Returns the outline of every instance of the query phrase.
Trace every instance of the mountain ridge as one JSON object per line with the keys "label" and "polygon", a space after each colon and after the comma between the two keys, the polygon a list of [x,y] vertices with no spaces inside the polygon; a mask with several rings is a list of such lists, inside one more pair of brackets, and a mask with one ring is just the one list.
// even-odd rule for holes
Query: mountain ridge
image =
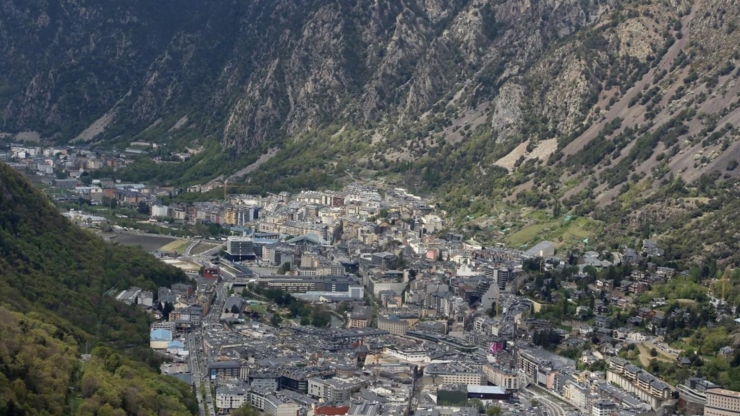
{"label": "mountain ridge", "polygon": [[[605,205],[647,176],[655,184],[679,175],[689,183],[717,169],[734,177],[736,171],[724,170],[740,153],[734,143],[737,117],[736,82],[736,10],[729,1],[612,1],[432,0],[331,2],[301,2],[227,1],[205,5],[187,1],[176,8],[168,1],[144,20],[148,5],[136,3],[102,21],[112,10],[90,0],[86,23],[71,24],[77,7],[60,0],[41,1],[23,11],[8,0],[2,4],[29,34],[29,50],[51,55],[85,50],[79,40],[106,34],[111,47],[88,45],[89,53],[107,55],[94,68],[70,61],[41,71],[19,74],[17,39],[3,29],[6,77],[0,83],[7,86],[14,75],[27,87],[24,102],[14,90],[0,87],[0,108],[4,109],[3,128],[17,131],[38,126],[61,141],[73,138],[96,120],[100,121],[87,136],[99,145],[123,147],[132,140],[152,140],[172,151],[201,146],[207,150],[179,168],[135,164],[136,170],[150,169],[163,184],[190,184],[237,172],[271,149],[283,149],[262,168],[279,181],[270,191],[289,189],[303,174],[321,178],[315,185],[327,184],[351,167],[359,172],[389,174],[400,183],[443,192],[447,182],[472,194],[525,199],[535,192],[549,204],[575,195]],[[668,144],[645,137],[643,153],[628,155],[641,138],[684,111],[686,130]],[[103,76],[115,92],[103,97],[88,92],[85,75]],[[55,78],[70,77],[70,94],[59,94],[38,80]],[[66,107],[60,103],[83,94],[95,109]],[[43,30],[68,24],[76,35],[53,38]],[[130,67],[112,68],[119,56],[132,56]],[[47,122],[61,119],[86,120],[75,125]],[[251,184],[263,180],[259,171],[248,174]],[[557,148],[548,145],[533,153],[540,143],[557,139]],[[42,37],[67,40],[40,46]],[[290,159],[298,157],[304,168],[297,168]],[[506,181],[499,160],[506,160]],[[32,104],[47,96],[44,106]]]}

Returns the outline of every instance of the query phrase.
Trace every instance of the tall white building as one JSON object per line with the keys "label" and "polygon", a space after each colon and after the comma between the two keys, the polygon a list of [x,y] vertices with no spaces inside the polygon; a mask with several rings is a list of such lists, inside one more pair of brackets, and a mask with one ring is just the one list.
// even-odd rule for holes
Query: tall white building
{"label": "tall white building", "polygon": [[220,409],[235,409],[241,407],[243,404],[248,402],[248,394],[245,388],[242,387],[226,385],[217,387],[216,392],[216,406]]}
{"label": "tall white building", "polygon": [[169,207],[162,205],[152,205],[151,208],[151,216],[154,217],[168,217],[169,215]]}

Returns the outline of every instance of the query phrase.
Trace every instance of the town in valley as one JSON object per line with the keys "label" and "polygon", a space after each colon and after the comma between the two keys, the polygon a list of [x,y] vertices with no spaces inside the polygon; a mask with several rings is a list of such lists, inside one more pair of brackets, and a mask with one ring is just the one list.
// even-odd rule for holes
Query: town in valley
{"label": "town in valley", "polygon": [[[734,367],[740,363],[734,347],[695,337],[697,328],[735,328],[736,306],[726,299],[722,280],[697,289],[695,298],[677,298],[670,289],[690,282],[693,271],[665,265],[660,241],[644,237],[636,247],[599,247],[585,243],[582,251],[560,251],[559,243],[545,240],[529,247],[512,248],[502,243],[481,243],[455,226],[435,201],[383,183],[356,180],[336,190],[254,195],[241,194],[222,182],[179,190],[94,176],[94,171],[124,167],[126,158],[101,155],[82,149],[14,145],[2,156],[43,188],[69,219],[121,244],[138,244],[162,261],[185,270],[191,281],[152,291],[134,287],[116,288],[108,294],[110,300],[141,308],[151,316],[150,347],[167,360],[160,370],[193,386],[202,415],[228,414],[246,404],[271,416],[377,416],[406,415],[457,416],[523,414],[543,416],[672,414],[677,408],[690,415],[731,415],[740,408],[740,393],[730,390],[708,370],[718,363]],[[184,194],[197,194],[224,187],[222,198],[188,202],[176,198]]]}

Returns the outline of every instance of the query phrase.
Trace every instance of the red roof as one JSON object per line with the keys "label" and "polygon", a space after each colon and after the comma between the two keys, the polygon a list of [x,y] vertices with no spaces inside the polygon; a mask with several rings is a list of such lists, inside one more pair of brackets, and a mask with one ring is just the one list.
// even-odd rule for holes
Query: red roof
{"label": "red roof", "polygon": [[348,406],[320,406],[322,407],[317,407],[315,411],[315,415],[339,416],[346,415],[351,407]]}

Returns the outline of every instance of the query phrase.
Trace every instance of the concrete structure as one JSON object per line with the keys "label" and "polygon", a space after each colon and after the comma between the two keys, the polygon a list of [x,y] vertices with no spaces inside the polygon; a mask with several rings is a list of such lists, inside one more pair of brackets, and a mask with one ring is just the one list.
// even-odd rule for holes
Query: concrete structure
{"label": "concrete structure", "polygon": [[618,385],[623,389],[634,394],[642,400],[650,404],[654,411],[661,408],[665,401],[670,400],[674,389],[667,384],[641,369],[629,363],[628,361],[618,357],[612,357],[609,361],[609,368],[606,372],[606,381]]}
{"label": "concrete structure", "polygon": [[252,390],[248,397],[251,405],[269,415],[274,416],[297,416],[301,407],[280,393],[272,393],[256,390]]}
{"label": "concrete structure", "polygon": [[486,381],[484,374],[478,369],[458,363],[449,363],[447,364],[431,364],[424,369],[424,377],[434,377],[436,384],[442,383],[473,385],[485,385]]}
{"label": "concrete structure", "polygon": [[740,392],[739,392],[716,388],[705,391],[707,402],[704,408],[704,416],[740,416]]}
{"label": "concrete structure", "polygon": [[391,317],[387,318],[383,317],[378,317],[377,322],[378,329],[386,331],[392,334],[399,335],[403,335],[409,330],[409,325],[407,321],[399,319],[395,317]]}
{"label": "concrete structure", "polygon": [[589,392],[587,388],[582,385],[571,380],[569,380],[565,385],[563,397],[570,403],[580,409],[585,409],[587,405]]}
{"label": "concrete structure", "polygon": [[374,296],[378,297],[381,291],[393,291],[397,293],[403,293],[409,283],[402,280],[404,278],[399,279],[395,277],[387,277],[381,276],[377,277],[369,276],[367,279],[367,285]]}
{"label": "concrete structure", "polygon": [[231,385],[226,385],[216,387],[216,406],[218,409],[229,410],[241,407],[243,404],[248,402],[248,391],[243,387],[239,387]]}
{"label": "concrete structure", "polygon": [[213,362],[208,365],[208,374],[211,380],[215,380],[222,375],[228,378],[235,378],[244,380],[247,379],[248,373],[248,368],[237,361],[230,360],[232,361],[219,361]]}
{"label": "concrete structure", "polygon": [[506,368],[494,363],[482,365],[482,370],[489,382],[508,391],[515,391],[519,389],[519,377],[516,371],[511,369]]}
{"label": "concrete structure", "polygon": [[152,205],[151,208],[151,216],[156,218],[159,217],[168,217],[169,215],[169,209],[167,206],[159,205]]}
{"label": "concrete structure", "polygon": [[424,349],[418,348],[400,349],[392,348],[386,348],[383,353],[408,362],[417,362],[428,363],[432,360],[430,356]]}
{"label": "concrete structure", "polygon": [[698,377],[693,377],[688,379],[683,383],[676,386],[679,393],[679,397],[682,401],[687,410],[687,414],[703,414],[707,401],[706,393],[708,390],[720,388],[720,386]]}
{"label": "concrete structure", "polygon": [[253,258],[255,257],[253,240],[249,237],[236,237],[232,236],[227,238],[226,247],[226,253],[230,260],[236,261],[240,261]]}
{"label": "concrete structure", "polygon": [[368,306],[362,306],[360,307],[355,307],[353,311],[348,314],[348,321],[347,328],[363,328],[368,327],[370,322],[372,318],[372,308]]}
{"label": "concrete structure", "polygon": [[173,339],[173,335],[172,331],[161,328],[153,329],[150,333],[150,347],[153,349],[161,349],[163,350],[167,348],[169,344]]}
{"label": "concrete structure", "polygon": [[349,402],[351,396],[352,390],[356,385],[348,380],[339,379],[337,378],[327,379],[309,378],[308,383],[308,394],[319,399],[323,399],[329,403],[344,403]]}
{"label": "concrete structure", "polygon": [[592,408],[591,415],[594,416],[609,416],[612,411],[616,410],[617,407],[615,403],[607,400],[597,400],[592,404]]}

